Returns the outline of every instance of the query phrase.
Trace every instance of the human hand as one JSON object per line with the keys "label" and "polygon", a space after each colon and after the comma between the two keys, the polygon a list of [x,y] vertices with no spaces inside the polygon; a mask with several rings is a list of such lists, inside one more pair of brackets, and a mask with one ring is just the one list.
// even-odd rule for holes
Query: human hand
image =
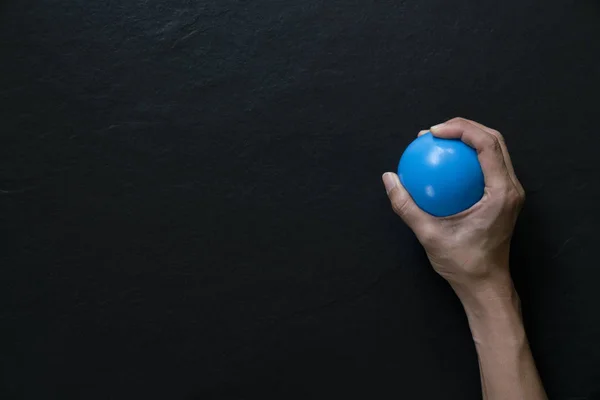
{"label": "human hand", "polygon": [[456,118],[430,129],[433,135],[440,138],[459,139],[476,150],[484,174],[485,190],[482,199],[470,208],[458,214],[441,218],[435,217],[421,210],[415,203],[395,173],[388,172],[383,175],[383,181],[393,209],[414,232],[423,246],[434,269],[452,285],[458,295],[471,295],[480,288],[495,284],[506,285],[507,291],[512,289],[508,264],[511,239],[516,220],[525,198],[525,191],[516,176],[503,138],[499,132],[473,121],[460,118]]}

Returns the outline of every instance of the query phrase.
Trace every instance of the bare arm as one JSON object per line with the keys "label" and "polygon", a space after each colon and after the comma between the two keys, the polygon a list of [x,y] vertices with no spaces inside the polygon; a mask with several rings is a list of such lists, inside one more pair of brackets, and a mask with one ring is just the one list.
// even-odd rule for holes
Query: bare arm
{"label": "bare arm", "polygon": [[431,132],[438,137],[460,139],[476,150],[485,178],[485,193],[482,199],[470,209],[450,217],[436,218],[420,210],[401,184],[396,173],[386,173],[382,178],[394,210],[412,229],[423,246],[434,269],[449,282],[462,303],[466,312],[478,355],[483,396],[487,400],[507,399],[540,400],[547,399],[530,350],[521,318],[519,299],[511,280],[508,263],[511,237],[517,217],[525,197],[524,191],[516,176],[504,141],[500,133],[473,121],[457,118],[431,128]]}
{"label": "bare arm", "polygon": [[482,390],[484,399],[546,399],[542,384],[538,375],[522,322],[520,310],[519,298],[511,283],[507,283],[505,288],[489,288],[487,292],[460,297],[466,312],[478,355],[481,375]]}

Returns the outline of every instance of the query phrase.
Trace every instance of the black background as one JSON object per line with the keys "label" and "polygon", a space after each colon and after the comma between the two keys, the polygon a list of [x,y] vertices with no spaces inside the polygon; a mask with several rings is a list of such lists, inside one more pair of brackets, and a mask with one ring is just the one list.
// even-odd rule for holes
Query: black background
{"label": "black background", "polygon": [[600,272],[598,262],[599,178],[600,4],[596,1],[496,1],[186,0],[0,0],[0,199],[2,239],[0,266],[0,397],[4,399],[164,399],[333,398],[478,399],[480,392],[476,355],[461,306],[447,285],[431,269],[411,232],[392,214],[380,180],[381,172],[394,170],[402,151],[420,130],[454,116],[466,116],[503,131],[528,199],[514,238],[512,270],[521,297],[531,345],[550,398],[581,399],[600,389]]}

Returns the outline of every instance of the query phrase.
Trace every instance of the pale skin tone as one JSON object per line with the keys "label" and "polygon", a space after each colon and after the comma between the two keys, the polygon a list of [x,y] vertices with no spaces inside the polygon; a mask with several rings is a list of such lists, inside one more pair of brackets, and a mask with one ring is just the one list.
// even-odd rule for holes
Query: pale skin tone
{"label": "pale skin tone", "polygon": [[424,248],[435,271],[449,283],[462,303],[466,313],[478,356],[483,396],[485,400],[547,400],[524,330],[520,309],[520,301],[509,272],[509,255],[511,239],[516,220],[525,198],[525,192],[515,174],[504,139],[499,132],[476,122],[460,118],[456,118],[429,129],[435,137],[459,139],[476,150],[484,174],[485,190],[483,198],[469,209],[453,216],[441,218],[434,217],[421,210],[401,184],[397,175],[390,172],[383,174],[383,181],[393,209],[413,231]]}

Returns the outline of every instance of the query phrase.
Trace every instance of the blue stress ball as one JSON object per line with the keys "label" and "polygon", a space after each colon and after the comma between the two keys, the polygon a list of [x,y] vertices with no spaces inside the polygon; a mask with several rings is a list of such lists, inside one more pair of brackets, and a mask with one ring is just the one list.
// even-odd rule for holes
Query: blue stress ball
{"label": "blue stress ball", "polygon": [[415,140],[407,147],[400,160],[398,167],[398,174],[401,182],[419,207],[430,214],[439,217],[453,215],[469,208],[480,200],[484,193],[484,177],[475,150],[457,139],[448,139],[436,138],[429,132]]}

